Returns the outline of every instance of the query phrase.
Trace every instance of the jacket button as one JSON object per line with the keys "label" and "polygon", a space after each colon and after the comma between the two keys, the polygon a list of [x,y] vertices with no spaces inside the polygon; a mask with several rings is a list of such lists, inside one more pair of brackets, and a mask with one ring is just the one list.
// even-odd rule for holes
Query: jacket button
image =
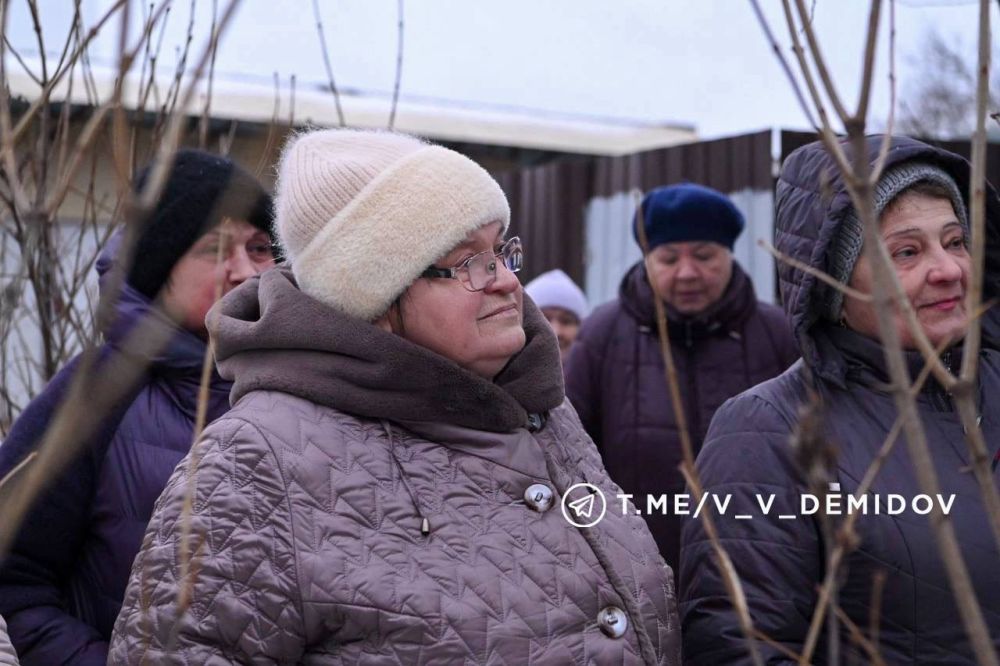
{"label": "jacket button", "polygon": [[551,488],[543,484],[532,484],[526,490],[524,494],[524,498],[527,505],[534,510],[540,512],[544,512],[551,508],[553,504],[554,494]]}
{"label": "jacket button", "polygon": [[627,616],[623,610],[616,606],[607,606],[600,611],[598,615],[598,624],[602,632],[609,637],[617,639],[622,637],[626,633],[628,626],[628,620]]}

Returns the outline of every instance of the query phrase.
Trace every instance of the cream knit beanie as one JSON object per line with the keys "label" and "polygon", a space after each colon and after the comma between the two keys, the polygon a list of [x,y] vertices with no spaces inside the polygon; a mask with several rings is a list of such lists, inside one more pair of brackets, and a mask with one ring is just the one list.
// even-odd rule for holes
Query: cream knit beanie
{"label": "cream knit beanie", "polygon": [[506,231],[510,216],[508,202],[495,180],[475,162],[453,151],[399,133],[337,129],[313,131],[296,136],[284,149],[279,165],[275,199],[277,231],[301,290],[330,307],[368,321],[377,320],[423,271],[464,240],[469,232],[498,220]]}

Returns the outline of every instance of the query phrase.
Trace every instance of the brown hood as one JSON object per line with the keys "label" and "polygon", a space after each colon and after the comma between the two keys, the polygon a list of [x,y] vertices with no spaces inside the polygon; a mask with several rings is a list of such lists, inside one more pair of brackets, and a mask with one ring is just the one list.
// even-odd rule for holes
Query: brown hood
{"label": "brown hood", "polygon": [[208,315],[220,375],[235,382],[230,396],[233,404],[252,390],[278,390],[357,416],[394,421],[446,423],[494,432],[508,432],[526,425],[528,414],[550,411],[563,402],[564,392],[558,345],[550,328],[529,298],[524,297],[524,324],[527,340],[524,347],[491,383],[439,355],[370,324],[327,307],[300,291],[289,268],[283,267],[265,273],[244,283],[219,302]]}

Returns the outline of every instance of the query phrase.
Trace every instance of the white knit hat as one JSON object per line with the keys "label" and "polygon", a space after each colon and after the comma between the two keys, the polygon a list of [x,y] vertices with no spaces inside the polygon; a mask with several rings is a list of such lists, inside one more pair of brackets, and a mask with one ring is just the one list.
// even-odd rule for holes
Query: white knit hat
{"label": "white knit hat", "polygon": [[539,308],[557,307],[569,311],[582,321],[587,315],[588,307],[585,295],[566,273],[558,269],[541,274],[525,286],[525,291]]}
{"label": "white knit hat", "polygon": [[480,166],[461,154],[399,133],[337,129],[307,132],[294,138],[284,149],[279,166],[275,200],[277,230],[300,288],[315,299],[342,312],[370,321],[384,314],[394,300],[428,267],[464,240],[470,232],[498,220],[505,231],[511,218],[507,200],[496,181]]}

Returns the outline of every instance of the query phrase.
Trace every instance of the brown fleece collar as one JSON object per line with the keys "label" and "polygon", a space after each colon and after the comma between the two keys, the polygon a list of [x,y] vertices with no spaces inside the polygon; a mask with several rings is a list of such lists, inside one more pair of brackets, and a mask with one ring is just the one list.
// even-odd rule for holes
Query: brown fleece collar
{"label": "brown fleece collar", "polygon": [[448,359],[364,321],[329,308],[299,290],[289,268],[273,269],[241,285],[218,303],[208,315],[220,375],[235,382],[230,396],[233,403],[252,390],[272,390],[288,393],[356,416],[397,421],[441,422],[493,432],[509,432],[526,424],[528,414],[549,411],[563,402],[564,392],[558,345],[546,321],[528,297],[524,297],[524,325],[527,341],[492,383],[464,369]]}

